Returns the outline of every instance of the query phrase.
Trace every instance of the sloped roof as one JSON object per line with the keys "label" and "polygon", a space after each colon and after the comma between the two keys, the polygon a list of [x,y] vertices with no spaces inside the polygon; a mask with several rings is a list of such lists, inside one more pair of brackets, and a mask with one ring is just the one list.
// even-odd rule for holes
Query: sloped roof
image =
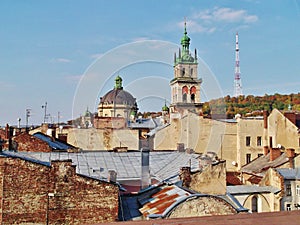
{"label": "sloped roof", "polygon": [[276,169],[277,172],[285,178],[283,179],[292,180],[300,180],[300,168],[298,167],[294,169],[286,168],[280,168]]}
{"label": "sloped roof", "polygon": [[251,162],[243,166],[240,171],[245,173],[254,174],[262,177],[269,168],[275,168],[288,162],[289,161],[286,153],[284,151],[279,157],[272,161],[270,161],[270,153],[269,153],[266,155],[261,156],[257,158]]}
{"label": "sloped roof", "polygon": [[[80,152],[76,153],[60,152],[14,152],[10,153],[18,156],[23,156],[45,162],[49,162],[53,160],[60,160],[71,159],[73,164],[76,165],[76,173],[102,179],[106,179],[108,175],[108,170],[115,170],[117,173],[117,181],[126,180],[139,180],[141,176],[141,152],[124,152],[120,153],[116,152],[98,151],[93,151],[91,152]],[[163,181],[168,179],[169,182],[174,182],[179,181],[178,174],[180,167],[191,165],[191,170],[195,170],[198,169],[198,154],[188,154],[184,152],[167,151],[159,152],[154,151],[150,153],[150,173],[151,177],[156,179],[159,181]]]}
{"label": "sloped roof", "polygon": [[57,150],[66,150],[75,148],[75,147],[56,138],[51,137],[40,132],[36,132],[38,133],[34,133],[33,136],[47,143],[52,149]]}
{"label": "sloped roof", "polygon": [[227,186],[227,192],[233,195],[246,194],[263,193],[277,193],[281,191],[281,190],[275,187],[271,186],[266,186],[248,185],[237,185],[235,186]]}
{"label": "sloped roof", "polygon": [[[165,183],[155,187],[151,187],[147,190],[144,190],[138,194],[134,195],[121,196],[122,210],[124,212],[121,216],[120,220],[128,220],[146,218],[164,218],[169,217],[173,210],[180,205],[185,202],[190,200],[202,198],[209,198],[208,202],[209,201],[217,201],[220,203],[222,202],[230,208],[234,213],[241,212],[247,212],[248,210],[242,207],[233,196],[229,196],[225,195],[219,196],[196,193],[173,184],[169,185]],[[203,212],[198,212],[197,216],[198,215],[202,215],[206,209],[204,207]]]}

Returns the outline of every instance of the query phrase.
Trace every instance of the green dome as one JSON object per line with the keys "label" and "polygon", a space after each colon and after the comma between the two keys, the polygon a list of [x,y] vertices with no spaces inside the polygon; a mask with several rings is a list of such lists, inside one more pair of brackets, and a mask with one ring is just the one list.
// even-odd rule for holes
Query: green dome
{"label": "green dome", "polygon": [[88,109],[88,107],[84,114],[84,117],[91,117],[92,115],[92,114]]}
{"label": "green dome", "polygon": [[115,79],[115,89],[123,89],[122,84],[122,78],[118,75]]}
{"label": "green dome", "polygon": [[169,111],[169,109],[166,105],[166,104],[162,107],[162,111]]}

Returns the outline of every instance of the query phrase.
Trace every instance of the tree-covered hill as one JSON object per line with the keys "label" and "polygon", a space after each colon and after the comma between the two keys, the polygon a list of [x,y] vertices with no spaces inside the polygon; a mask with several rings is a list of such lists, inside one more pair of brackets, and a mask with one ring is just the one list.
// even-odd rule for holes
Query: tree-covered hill
{"label": "tree-covered hill", "polygon": [[240,114],[243,116],[253,116],[262,115],[262,110],[272,111],[272,109],[276,108],[280,110],[293,110],[300,111],[300,93],[296,94],[291,94],[287,95],[277,94],[272,95],[256,96],[251,95],[245,96],[244,95],[236,97],[232,97],[228,95],[222,98],[217,99],[209,101],[204,103],[203,108],[203,115],[208,116],[215,114],[224,115],[228,118],[233,118],[236,114]]}

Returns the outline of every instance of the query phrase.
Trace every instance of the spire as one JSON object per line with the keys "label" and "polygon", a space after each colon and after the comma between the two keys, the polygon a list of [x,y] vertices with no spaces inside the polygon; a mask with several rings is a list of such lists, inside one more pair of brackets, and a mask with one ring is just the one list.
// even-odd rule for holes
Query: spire
{"label": "spire", "polygon": [[186,23],[186,19],[185,18],[184,25],[184,35],[181,40],[182,49],[183,55],[188,55],[189,53],[190,38],[187,35]]}
{"label": "spire", "polygon": [[115,79],[115,87],[113,88],[118,89],[123,89],[122,84],[122,78],[118,75]]}

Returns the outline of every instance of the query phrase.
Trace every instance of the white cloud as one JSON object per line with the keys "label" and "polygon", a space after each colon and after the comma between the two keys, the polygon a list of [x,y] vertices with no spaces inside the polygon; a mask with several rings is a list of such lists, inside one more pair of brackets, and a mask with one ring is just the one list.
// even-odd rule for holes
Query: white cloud
{"label": "white cloud", "polygon": [[[213,33],[216,29],[216,27],[210,27],[202,25],[197,21],[195,20],[188,20],[187,23],[188,25],[189,33]],[[184,22],[180,22],[179,24],[178,22],[178,27],[179,25],[182,29],[184,26]]]}
{"label": "white cloud", "polygon": [[[241,9],[234,9],[225,7],[221,8],[219,7],[215,7],[211,9],[206,9],[195,13],[187,23],[190,31],[200,33],[212,33],[216,31],[221,24],[228,23],[239,23],[242,27],[258,21],[258,16],[250,14],[245,10]],[[183,21],[178,25],[183,28]]]}
{"label": "white cloud", "polygon": [[237,9],[227,8],[222,8],[216,7],[214,8],[209,10],[205,10],[198,13],[194,15],[195,18],[207,21],[227,22],[233,23],[236,22],[252,23],[257,21],[258,20],[258,16],[254,15],[249,15],[247,11],[242,9],[236,10]]}
{"label": "white cloud", "polygon": [[69,59],[65,58],[55,58],[51,59],[51,62],[58,63],[68,63],[73,62]]}

